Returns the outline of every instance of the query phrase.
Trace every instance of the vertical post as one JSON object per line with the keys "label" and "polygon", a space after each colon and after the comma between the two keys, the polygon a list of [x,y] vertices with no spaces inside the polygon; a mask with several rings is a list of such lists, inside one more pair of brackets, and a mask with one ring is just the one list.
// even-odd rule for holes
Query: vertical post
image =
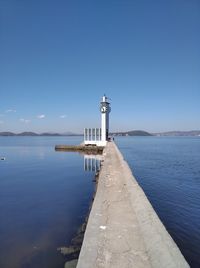
{"label": "vertical post", "polygon": [[106,113],[102,113],[101,120],[101,139],[102,141],[106,141]]}
{"label": "vertical post", "polygon": [[84,154],[84,171],[86,171],[86,159]]}
{"label": "vertical post", "polygon": [[88,158],[88,164],[89,162],[88,171],[91,171],[91,160],[92,159]]}
{"label": "vertical post", "polygon": [[88,171],[89,167],[89,163],[88,160],[90,159],[86,158],[87,162],[87,166],[86,170]]}
{"label": "vertical post", "polygon": [[106,123],[106,140],[108,140],[109,132],[109,114],[107,114]]}

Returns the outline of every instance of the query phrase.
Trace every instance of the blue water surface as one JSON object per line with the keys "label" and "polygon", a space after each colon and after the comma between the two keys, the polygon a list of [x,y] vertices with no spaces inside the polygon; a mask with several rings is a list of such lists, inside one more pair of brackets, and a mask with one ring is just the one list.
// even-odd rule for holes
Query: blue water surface
{"label": "blue water surface", "polygon": [[92,180],[95,174],[83,171],[83,156],[77,153],[67,152],[55,152],[54,148],[56,144],[80,144],[83,137],[0,137],[0,157],[5,157],[5,161],[0,161],[0,267],[9,268],[55,268],[64,267],[64,263],[66,259],[57,249],[62,246],[68,245],[87,214],[92,198],[94,187]]}
{"label": "blue water surface", "polygon": [[116,142],[132,170],[138,182],[143,189],[160,218],[175,241],[191,267],[200,268],[200,137],[116,137]]}
{"label": "blue water surface", "polygon": [[[58,247],[69,244],[88,211],[89,205],[91,201],[94,187],[92,180],[94,174],[83,171],[83,157],[77,153],[55,152],[54,148],[55,144],[80,144],[83,137],[0,137],[0,156],[6,157],[6,161],[0,161],[0,267],[11,268],[26,268],[41,267],[56,268],[63,267],[66,258],[57,251]],[[177,244],[190,265],[195,268],[200,267],[200,142],[200,137],[117,137],[116,142],[130,166],[138,182],[141,186],[167,229]]]}

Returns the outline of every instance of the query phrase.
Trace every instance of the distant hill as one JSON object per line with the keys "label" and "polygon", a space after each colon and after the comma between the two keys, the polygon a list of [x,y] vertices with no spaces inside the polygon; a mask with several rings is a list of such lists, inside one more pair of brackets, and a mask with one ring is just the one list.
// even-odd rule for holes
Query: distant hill
{"label": "distant hill", "polygon": [[[51,133],[47,132],[39,134],[34,132],[24,132],[20,133],[6,132],[0,132],[0,136],[83,136],[83,134],[76,134],[71,132],[67,132],[62,134],[56,133]],[[110,133],[110,135],[119,136],[151,136],[153,135],[145,131],[137,130],[133,130],[135,131],[119,132]]]}
{"label": "distant hill", "polygon": [[79,136],[82,134],[77,134],[71,133],[71,132],[67,134],[67,133],[62,134],[56,133],[47,133],[49,132],[39,134],[34,132],[24,132],[20,133],[6,132],[0,132],[0,136]]}
{"label": "distant hill", "polygon": [[37,136],[39,135],[33,132],[21,132],[23,133],[16,134],[12,133],[16,136]]}
{"label": "distant hill", "polygon": [[0,132],[0,136],[15,136],[15,134],[11,132]]}
{"label": "distant hill", "polygon": [[171,131],[159,133],[155,133],[152,135],[159,136],[200,136],[200,131],[198,130],[194,130],[192,131]]}
{"label": "distant hill", "polygon": [[[110,133],[110,135],[117,136],[200,136],[200,130],[186,131],[172,131],[157,133],[150,133],[145,131],[139,130],[131,130],[133,131],[118,132],[114,132]],[[14,133],[12,132],[0,132],[0,136],[83,136],[83,134],[76,134],[71,132],[61,133],[63,134],[57,133],[51,133],[47,132],[38,134],[39,133],[31,132]]]}
{"label": "distant hill", "polygon": [[111,135],[120,136],[178,136],[200,136],[200,130],[186,131],[172,131],[157,133],[149,133],[145,131],[138,130],[134,130],[134,131],[121,132],[117,132],[111,133]]}
{"label": "distant hill", "polygon": [[39,136],[64,136],[58,133],[41,133],[43,134],[39,134]]}
{"label": "distant hill", "polygon": [[132,130],[134,131],[121,132],[117,132],[111,133],[111,135],[118,136],[151,136],[153,135],[145,131],[139,130]]}

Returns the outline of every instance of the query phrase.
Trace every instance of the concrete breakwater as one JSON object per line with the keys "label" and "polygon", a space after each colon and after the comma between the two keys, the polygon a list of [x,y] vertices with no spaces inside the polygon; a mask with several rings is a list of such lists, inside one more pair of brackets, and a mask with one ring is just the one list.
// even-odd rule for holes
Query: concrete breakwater
{"label": "concrete breakwater", "polygon": [[104,161],[100,171],[97,190],[90,214],[77,266],[79,268],[98,268],[102,267],[106,268],[149,267],[162,268],[160,267],[180,268],[189,267],[177,246],[165,228],[139,185],[135,179],[129,167],[117,147],[113,142],[109,142],[105,148],[103,153],[104,157]]}
{"label": "concrete breakwater", "polygon": [[56,151],[60,151],[77,152],[89,154],[101,154],[103,151],[104,147],[102,146],[86,145],[56,145],[55,148]]}

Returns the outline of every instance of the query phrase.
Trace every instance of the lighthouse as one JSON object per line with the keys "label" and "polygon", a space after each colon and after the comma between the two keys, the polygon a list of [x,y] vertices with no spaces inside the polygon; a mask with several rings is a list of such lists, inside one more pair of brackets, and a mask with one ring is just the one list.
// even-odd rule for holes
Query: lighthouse
{"label": "lighthouse", "polygon": [[107,140],[108,142],[109,126],[109,114],[111,110],[110,105],[109,101],[108,103],[108,98],[107,98],[104,93],[104,97],[103,95],[101,103],[100,105],[101,119],[101,142],[106,144]]}
{"label": "lighthouse", "polygon": [[85,128],[84,131],[84,144],[87,145],[106,146],[108,140],[109,130],[109,114],[111,110],[109,101],[105,94],[104,95],[101,100],[100,104],[101,120],[101,128]]}

